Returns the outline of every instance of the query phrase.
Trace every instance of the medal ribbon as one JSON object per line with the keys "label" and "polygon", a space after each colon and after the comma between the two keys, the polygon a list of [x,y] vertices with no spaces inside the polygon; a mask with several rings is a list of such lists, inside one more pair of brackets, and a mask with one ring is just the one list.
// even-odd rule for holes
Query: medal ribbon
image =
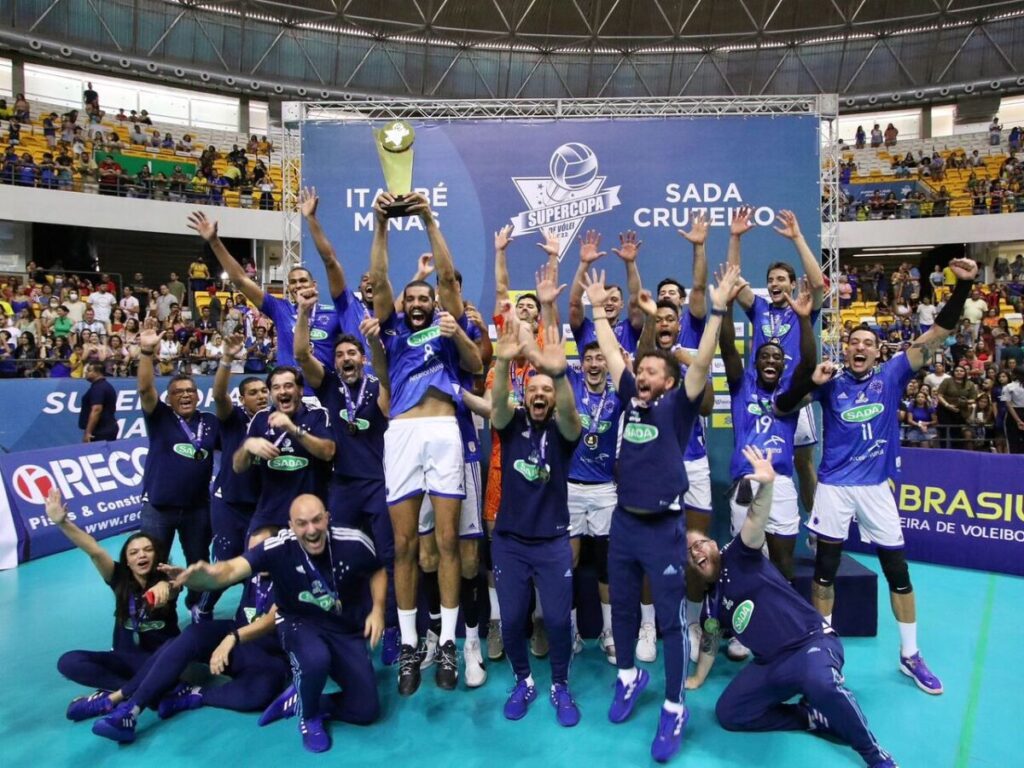
{"label": "medal ribbon", "polygon": [[356,424],[356,414],[363,401],[368,381],[367,377],[363,374],[361,385],[357,396],[353,402],[349,387],[345,382],[341,382],[341,389],[345,399],[348,413],[348,422],[351,424]]}
{"label": "medal ribbon", "polygon": [[194,433],[186,421],[180,416],[176,415],[180,427],[189,442],[195,449],[197,459],[202,450],[201,445],[204,434],[205,424],[200,414],[199,418],[199,424],[198,435]]}

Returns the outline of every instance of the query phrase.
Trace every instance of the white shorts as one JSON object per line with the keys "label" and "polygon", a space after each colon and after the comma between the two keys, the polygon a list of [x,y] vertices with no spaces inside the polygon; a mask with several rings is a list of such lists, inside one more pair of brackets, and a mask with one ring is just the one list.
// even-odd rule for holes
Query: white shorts
{"label": "white shorts", "polygon": [[904,546],[904,539],[896,502],[888,483],[884,482],[876,485],[836,486],[818,482],[811,517],[807,525],[809,530],[821,536],[838,541],[846,541],[851,520],[856,515],[862,540],[883,547],[895,548]]}
{"label": "white shorts", "polygon": [[794,447],[802,447],[816,444],[818,441],[813,405],[809,403],[800,410],[794,440]]}
{"label": "white shorts", "polygon": [[[764,531],[773,535],[789,537],[798,535],[800,522],[797,490],[790,476],[777,475],[774,485],[769,520]],[[750,508],[735,503],[735,492],[730,499],[731,521],[731,536],[737,536]],[[752,491],[755,495],[760,484],[751,481]]]}
{"label": "white shorts", "polygon": [[387,501],[391,505],[424,492],[441,496],[462,499],[466,496],[464,472],[463,446],[458,425],[454,416],[392,419],[385,434],[384,461]]}
{"label": "white shorts", "polygon": [[[462,500],[458,533],[461,538],[481,538],[485,533],[482,522],[482,498],[481,465],[479,461],[468,461],[464,463],[465,471],[465,498]],[[418,528],[419,535],[427,535],[434,532],[435,525],[435,513],[429,496],[425,494],[420,510]]]}
{"label": "white shorts", "polygon": [[708,458],[705,456],[697,460],[684,462],[689,485],[683,499],[683,505],[686,510],[691,510],[710,514],[712,510],[711,478]]}
{"label": "white shorts", "polygon": [[617,490],[614,482],[591,484],[578,483],[570,481],[568,485],[568,507],[570,519],[570,537],[587,536],[600,536],[605,537],[609,536],[612,515],[617,505]]}

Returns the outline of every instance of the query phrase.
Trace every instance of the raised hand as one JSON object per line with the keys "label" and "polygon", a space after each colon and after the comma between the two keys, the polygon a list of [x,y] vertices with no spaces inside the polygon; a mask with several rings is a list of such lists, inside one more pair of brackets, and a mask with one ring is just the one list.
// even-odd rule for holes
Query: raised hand
{"label": "raised hand", "polygon": [[304,218],[310,218],[315,217],[319,202],[319,198],[314,187],[305,187],[300,191],[299,200],[299,211]]}
{"label": "raised hand", "polygon": [[746,445],[742,450],[744,456],[752,466],[753,472],[744,476],[746,479],[757,482],[762,485],[774,482],[776,474],[772,465],[770,457],[766,457],[759,447],[750,445]]}
{"label": "raised hand", "polygon": [[637,299],[638,305],[645,314],[651,317],[656,317],[658,306],[652,294],[649,290],[643,289],[639,294]]}
{"label": "raised hand", "polygon": [[138,339],[139,346],[141,351],[150,353],[156,350],[160,342],[160,334],[155,328],[149,327],[140,332]]}
{"label": "raised hand", "polygon": [[628,231],[619,235],[620,243],[619,249],[613,248],[612,252],[616,254],[619,258],[628,263],[635,262],[642,242],[638,240],[636,232],[632,231]]}
{"label": "raised hand", "polygon": [[502,227],[501,229],[494,233],[494,244],[495,250],[502,251],[506,250],[513,240],[511,234],[513,230],[513,225],[509,224]]}
{"label": "raised hand", "polygon": [[496,343],[493,348],[495,357],[500,360],[511,361],[521,356],[524,348],[524,342],[519,339],[519,323],[513,315],[506,316]]}
{"label": "raised hand", "polygon": [[544,243],[537,243],[538,247],[542,249],[548,256],[549,260],[553,260],[557,261],[561,248],[561,244],[559,238],[549,229],[544,229],[543,232],[545,239]]}
{"label": "raised hand", "polygon": [[247,453],[251,455],[268,461],[280,455],[280,450],[271,442],[265,438],[255,437],[249,437],[243,444]]}
{"label": "raised hand", "polygon": [[[537,297],[542,304],[554,304],[559,296],[567,286],[558,284],[558,273],[557,262],[543,264],[535,274],[535,285]],[[557,254],[557,239],[555,244]]]}
{"label": "raised hand", "polygon": [[720,267],[716,276],[716,285],[708,285],[708,294],[712,301],[712,305],[715,309],[726,310],[729,301],[735,298],[737,285],[740,275],[739,265],[729,264]]}
{"label": "raised hand", "polygon": [[421,280],[426,280],[435,270],[435,266],[433,262],[433,253],[424,253],[420,255],[417,264],[417,268],[416,279]]}
{"label": "raised hand", "polygon": [[378,225],[383,224],[387,219],[386,208],[395,201],[395,197],[390,192],[381,192],[374,201],[373,208]]}
{"label": "raised hand", "polygon": [[582,283],[592,306],[603,306],[607,299],[608,292],[605,286],[605,270],[598,271],[595,269],[588,273],[584,272],[581,278]]}
{"label": "raised hand", "polygon": [[564,344],[557,326],[549,324],[544,331],[545,343],[543,349],[535,344],[530,345],[527,351],[530,361],[539,372],[555,377],[564,373],[567,367]]}
{"label": "raised hand", "polygon": [[188,228],[198,233],[205,241],[210,242],[218,237],[218,226],[217,222],[209,220],[202,211],[196,211],[188,215]]}
{"label": "raised hand", "polygon": [[64,522],[68,515],[68,508],[63,502],[62,494],[59,489],[52,486],[46,498],[45,509],[48,518],[53,524],[58,525]]}
{"label": "raised hand", "polygon": [[483,317],[477,308],[469,302],[465,302],[464,307],[464,311],[469,322],[471,322],[484,332],[486,333],[488,329]]}
{"label": "raised hand", "polygon": [[607,254],[599,249],[601,235],[595,230],[590,230],[584,234],[580,239],[580,260],[582,264],[589,265]]}
{"label": "raised hand", "polygon": [[730,226],[730,234],[737,237],[741,236],[752,229],[755,225],[752,220],[753,210],[751,206],[744,205],[738,210],[734,214],[732,222]]}
{"label": "raised hand", "polygon": [[838,369],[832,361],[823,361],[817,365],[812,375],[812,380],[814,384],[820,386],[832,379]]}
{"label": "raised hand", "polygon": [[790,239],[795,240],[801,236],[801,231],[795,214],[791,211],[782,209],[778,212],[777,217],[782,226],[774,227],[776,232]]}
{"label": "raised hand", "polygon": [[785,298],[795,313],[800,317],[809,317],[813,309],[813,298],[808,279],[804,276],[800,282],[798,288],[798,293],[795,298],[790,294],[785,294]]}
{"label": "raised hand", "polygon": [[438,311],[437,316],[439,321],[438,324],[441,336],[447,338],[451,338],[457,333],[458,325],[455,319],[450,313],[443,311]]}
{"label": "raised hand", "polygon": [[367,341],[372,341],[379,342],[380,336],[380,321],[376,317],[368,316],[359,323],[359,331]]}
{"label": "raised hand", "polygon": [[685,231],[681,229],[677,230],[681,236],[694,245],[703,245],[706,241],[709,230],[709,224],[706,216],[704,212],[698,212],[690,221],[691,227],[689,231]]}
{"label": "raised hand", "polygon": [[305,315],[309,315],[318,303],[318,293],[316,287],[311,287],[296,293],[296,304],[299,311]]}
{"label": "raised hand", "polygon": [[226,360],[234,360],[242,354],[244,347],[244,338],[243,334],[237,332],[224,338],[224,348],[223,355]]}
{"label": "raised hand", "polygon": [[969,280],[974,280],[979,272],[977,262],[969,259],[954,259],[948,264],[958,279]]}
{"label": "raised hand", "polygon": [[421,217],[426,224],[433,221],[434,215],[430,207],[429,202],[426,197],[419,193],[413,192],[403,199],[409,203],[408,212]]}

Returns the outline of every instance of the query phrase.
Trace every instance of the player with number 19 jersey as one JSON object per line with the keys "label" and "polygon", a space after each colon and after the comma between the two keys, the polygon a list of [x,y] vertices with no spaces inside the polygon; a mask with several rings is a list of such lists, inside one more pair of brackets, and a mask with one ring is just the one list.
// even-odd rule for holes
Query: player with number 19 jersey
{"label": "player with number 19 jersey", "polygon": [[740,449],[747,445],[755,446],[772,459],[772,466],[777,474],[786,477],[791,477],[794,471],[793,454],[795,433],[800,412],[779,416],[774,409],[774,396],[781,390],[777,387],[772,392],[759,386],[756,378],[744,376],[737,381],[730,381],[731,412],[736,448],[733,452],[730,467],[730,477],[735,481],[754,471]]}
{"label": "player with number 19 jersey", "polygon": [[905,353],[900,353],[859,379],[847,370],[843,370],[833,379],[815,390],[814,397],[822,406],[824,430],[823,453],[818,472],[820,483],[838,486],[856,486],[881,484],[896,476],[899,470],[899,424],[897,416],[902,394],[907,383],[915,374]]}

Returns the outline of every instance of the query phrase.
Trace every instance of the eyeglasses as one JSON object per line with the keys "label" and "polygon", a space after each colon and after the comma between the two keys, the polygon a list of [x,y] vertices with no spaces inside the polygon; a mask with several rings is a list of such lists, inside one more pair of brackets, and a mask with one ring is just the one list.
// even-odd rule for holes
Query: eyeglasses
{"label": "eyeglasses", "polygon": [[197,388],[180,388],[173,391],[169,392],[169,396],[174,397],[179,397],[185,394],[193,394],[197,393]]}
{"label": "eyeglasses", "polygon": [[694,542],[693,544],[688,547],[688,551],[690,555],[696,555],[698,550],[702,548],[713,540],[706,538]]}

